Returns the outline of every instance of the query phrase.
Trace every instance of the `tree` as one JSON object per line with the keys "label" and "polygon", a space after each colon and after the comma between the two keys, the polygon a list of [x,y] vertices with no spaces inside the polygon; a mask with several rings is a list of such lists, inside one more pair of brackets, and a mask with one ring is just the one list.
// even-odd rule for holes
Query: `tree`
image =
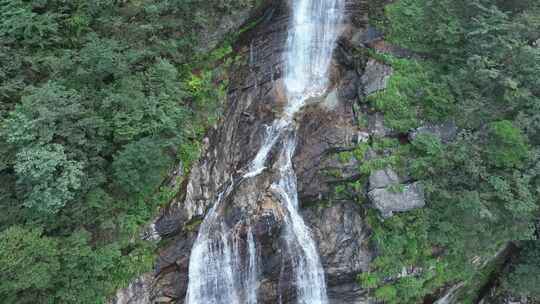
{"label": "tree", "polygon": [[512,295],[530,297],[537,300],[540,300],[540,279],[540,243],[537,241],[521,242],[523,247],[516,262],[511,267],[511,272],[504,278],[503,283],[504,288]]}
{"label": "tree", "polygon": [[[143,1],[29,0],[0,0],[0,186],[0,250],[3,257],[0,275],[2,279],[17,275],[9,263],[21,260],[29,262],[22,271],[30,278],[18,277],[2,285],[0,300],[12,303],[100,303],[117,288],[125,287],[126,281],[151,268],[152,246],[136,241],[140,226],[154,215],[156,207],[172,199],[172,190],[159,187],[164,173],[178,157],[186,158],[186,171],[196,158],[195,151],[219,104],[225,95],[224,79],[215,77],[229,61],[224,59],[232,50],[227,43],[210,57],[198,44],[200,30],[220,26],[221,17],[241,6],[255,4],[254,0],[208,2],[199,0]],[[31,277],[32,256],[38,259],[35,282]],[[40,260],[50,261],[51,268],[45,269]],[[42,228],[36,232],[22,225]],[[189,86],[196,77],[196,87]]]}
{"label": "tree", "polygon": [[156,188],[162,180],[163,173],[167,168],[168,161],[166,155],[162,151],[162,147],[156,141],[151,138],[144,138],[140,140],[126,145],[124,149],[117,154],[112,165],[113,168],[115,181],[125,193],[143,193]]}
{"label": "tree", "polygon": [[2,279],[0,282],[0,295],[5,303],[37,303],[41,302],[46,298],[47,290],[53,286],[54,277],[60,268],[59,257],[58,244],[55,240],[42,236],[42,232],[38,229],[29,229],[18,226],[13,226],[0,233],[0,275]]}
{"label": "tree", "polygon": [[[488,0],[455,1],[401,0],[386,7],[386,19],[383,25],[389,41],[421,53],[421,63],[436,71],[420,82],[415,82],[421,75],[419,70],[400,73],[404,62],[415,62],[409,59],[386,60],[396,71],[390,80],[387,89],[391,94],[397,88],[408,87],[410,93],[402,94],[411,100],[402,113],[414,111],[417,121],[443,122],[455,121],[461,132],[451,143],[442,144],[427,137],[418,137],[411,143],[395,149],[392,156],[404,156],[414,179],[421,180],[424,185],[427,204],[423,210],[397,216],[382,223],[375,222],[373,239],[379,250],[370,277],[378,279],[379,293],[386,294],[388,284],[394,287],[400,303],[419,303],[425,295],[432,294],[441,287],[461,282],[467,283],[462,294],[475,294],[487,276],[476,261],[489,262],[500,248],[509,241],[533,239],[534,235],[533,223],[540,208],[540,95],[538,75],[540,71],[540,48],[536,47],[540,34],[540,2],[530,0],[510,1]],[[395,115],[397,101],[404,99],[398,94],[393,94],[388,106],[379,108],[392,121],[392,127],[403,125],[409,121],[406,115]],[[413,93],[428,90],[433,87],[445,88],[437,98],[423,102],[422,95]],[[398,276],[403,267],[416,267],[423,270],[419,275],[393,280],[386,279]],[[528,289],[539,284],[533,279],[530,286],[523,275],[512,277]],[[538,270],[523,261],[530,276]],[[375,95],[374,106],[387,100]],[[537,263],[534,257],[527,255],[522,259]],[[458,302],[469,303],[471,299],[459,298]],[[401,221],[408,221],[408,225],[403,226]]]}
{"label": "tree", "polygon": [[80,94],[76,91],[54,82],[49,82],[40,87],[30,87],[21,101],[9,115],[6,120],[2,133],[7,142],[18,149],[35,145],[57,143],[69,148],[68,153],[72,153],[77,156],[86,155],[85,150],[99,149],[99,147],[92,147],[98,141],[91,138],[99,135],[101,125],[90,119],[93,113],[85,105]]}
{"label": "tree", "polygon": [[391,21],[387,30],[390,39],[400,44],[413,50],[428,54],[435,57],[452,61],[461,60],[460,56],[462,53],[461,48],[464,42],[464,29],[459,18],[460,9],[462,9],[464,1],[460,0],[443,0],[439,1],[419,0],[404,0],[396,5],[391,5],[386,8],[386,15]]}
{"label": "tree", "polygon": [[519,168],[528,157],[529,151],[525,138],[520,130],[513,126],[512,122],[508,121],[500,121],[491,123],[489,127],[490,137],[490,142],[487,148],[488,158],[495,166],[503,168]]}
{"label": "tree", "polygon": [[53,12],[47,12],[40,15],[32,10],[32,3],[20,0],[0,0],[0,38],[9,43],[14,43],[21,41],[25,44],[33,46],[43,47],[51,44],[58,38],[59,26],[58,22],[61,14]]}
{"label": "tree", "polygon": [[68,160],[66,155],[62,146],[57,144],[42,146],[38,146],[22,149],[17,155],[15,167],[15,171],[17,175],[17,183],[24,198],[25,207],[34,208],[42,212],[53,213],[57,212],[68,203],[75,198],[77,191],[81,188],[83,173],[81,164],[75,161]]}

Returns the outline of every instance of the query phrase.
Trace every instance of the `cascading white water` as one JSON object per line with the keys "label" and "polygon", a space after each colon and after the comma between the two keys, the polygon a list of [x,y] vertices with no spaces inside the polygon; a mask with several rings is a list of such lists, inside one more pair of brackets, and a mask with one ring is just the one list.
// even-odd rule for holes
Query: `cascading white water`
{"label": "cascading white water", "polygon": [[[324,274],[315,243],[298,210],[298,198],[295,173],[291,162],[296,146],[296,129],[293,122],[294,115],[302,108],[307,100],[324,94],[328,85],[328,71],[336,41],[339,33],[343,10],[344,0],[293,0],[293,15],[288,34],[286,50],[284,54],[285,64],[284,82],[288,98],[288,103],[281,117],[266,129],[267,133],[262,145],[243,178],[252,178],[263,172],[270,152],[277,142],[282,142],[281,149],[277,163],[279,170],[278,180],[270,187],[279,198],[286,212],[283,238],[291,255],[292,265],[296,281],[296,297],[298,304],[327,304],[327,300]],[[191,253],[189,267],[189,283],[185,304],[257,304],[256,286],[258,278],[257,253],[256,244],[250,228],[247,233],[247,248],[243,251],[234,234],[218,217],[218,208],[231,191],[232,185],[221,194],[201,225],[199,232]]]}
{"label": "cascading white water", "polygon": [[246,294],[246,304],[257,304],[257,290],[255,287],[257,283],[259,269],[258,268],[258,257],[254,238],[253,233],[250,226],[248,231],[247,240],[247,244],[248,264],[247,271],[245,274],[245,278],[241,281],[245,283],[244,284],[243,289]]}
{"label": "cascading white water", "polygon": [[282,134],[292,123],[293,117],[304,105],[309,98],[320,96],[326,91],[328,84],[328,70],[332,59],[332,55],[340,29],[344,8],[344,0],[298,0],[293,3],[293,15],[288,34],[284,56],[284,82],[288,98],[288,103],[281,118],[275,121],[267,130],[267,134],[261,148],[249,167],[249,171],[243,177],[252,177],[261,173],[265,168],[265,163],[269,153]]}
{"label": "cascading white water", "polygon": [[331,62],[336,40],[339,35],[341,21],[343,13],[344,0],[298,0],[293,3],[293,20],[288,34],[287,43],[288,50],[285,54],[285,83],[289,96],[289,111],[294,112],[298,110],[302,104],[301,100],[322,94],[327,89],[328,77],[328,68]]}
{"label": "cascading white water", "polygon": [[220,193],[216,202],[203,221],[200,227],[198,235],[191,252],[189,267],[189,283],[186,298],[186,304],[229,304],[240,303],[239,297],[236,286],[238,271],[235,270],[236,263],[233,263],[231,243],[230,237],[224,223],[220,222],[218,218],[218,211],[222,203],[231,191],[233,185],[231,184],[227,189]]}
{"label": "cascading white water", "polygon": [[324,273],[318,254],[315,243],[311,236],[309,229],[306,227],[302,218],[298,212],[298,201],[296,176],[293,168],[292,161],[296,145],[295,133],[293,131],[290,136],[285,140],[282,152],[278,161],[280,166],[279,178],[278,182],[272,184],[271,188],[281,199],[287,213],[285,220],[285,228],[284,239],[287,244],[287,248],[292,257],[292,264],[296,280],[297,289],[296,293],[298,304],[323,304],[327,303],[326,288]]}

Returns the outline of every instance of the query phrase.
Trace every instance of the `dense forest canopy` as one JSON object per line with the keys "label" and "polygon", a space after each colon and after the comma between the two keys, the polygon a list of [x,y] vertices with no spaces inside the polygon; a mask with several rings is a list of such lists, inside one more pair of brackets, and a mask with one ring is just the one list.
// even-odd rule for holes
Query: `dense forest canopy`
{"label": "dense forest canopy", "polygon": [[[200,32],[217,24],[220,17],[257,1],[147,0],[0,0],[0,278],[0,299],[6,303],[100,303],[134,277],[152,266],[154,245],[138,240],[139,230],[179,189],[162,182],[175,164],[181,163],[186,171],[197,158],[201,136],[217,120],[227,84],[226,67],[236,60],[227,38],[209,50]],[[380,249],[371,270],[359,276],[359,284],[369,289],[373,296],[388,303],[422,303],[424,298],[458,282],[468,282],[461,301],[471,304],[491,270],[478,266],[510,241],[518,241],[520,253],[499,283],[506,292],[540,302],[540,247],[534,235],[540,212],[540,2],[536,0],[401,0],[384,7],[385,1],[370,1],[371,23],[384,33],[388,41],[414,52],[417,57],[405,59],[371,51],[361,53],[391,65],[395,71],[386,91],[361,101],[384,113],[387,125],[402,133],[426,123],[456,122],[461,132],[455,141],[446,145],[432,136],[420,136],[405,146],[397,140],[382,139],[372,146],[392,151],[392,156],[362,165],[365,173],[377,167],[407,165],[415,179],[424,181],[429,206],[382,222],[371,212],[368,219],[373,230],[372,242]],[[410,266],[427,270],[418,275],[388,281]],[[354,153],[365,153],[362,145]]]}
{"label": "dense forest canopy", "polygon": [[161,183],[176,162],[181,161],[185,170],[197,156],[198,141],[207,127],[214,123],[223,97],[226,80],[222,71],[229,61],[230,46],[225,42],[211,53],[207,50],[209,42],[200,33],[217,25],[220,17],[249,5],[250,1],[227,1],[172,0],[166,1],[0,0],[0,278],[0,303],[97,303],[152,264],[152,246],[137,241],[138,230],[176,191]]}
{"label": "dense forest canopy", "polygon": [[[414,177],[424,182],[428,198],[428,208],[383,222],[373,218],[374,242],[381,251],[370,273],[363,274],[360,279],[366,287],[374,288],[375,296],[390,303],[419,303],[426,297],[445,287],[466,281],[459,302],[470,303],[476,301],[481,288],[489,279],[495,266],[485,267],[484,261],[490,261],[508,241],[522,241],[523,253],[513,273],[501,283],[509,294],[539,300],[538,268],[533,265],[539,254],[535,232],[540,204],[540,3],[536,1],[506,1],[484,0],[465,1],[445,0],[401,0],[385,7],[373,3],[376,20],[371,20],[373,25],[383,30],[388,40],[417,53],[416,59],[400,59],[387,55],[375,54],[397,70],[386,91],[366,101],[385,113],[386,123],[396,129],[406,131],[426,123],[455,122],[461,131],[455,141],[445,145],[439,138],[427,135],[415,138],[410,146],[395,148],[394,155],[412,169]],[[403,268],[430,269],[416,276],[407,276],[388,283],[386,278],[398,276]]]}

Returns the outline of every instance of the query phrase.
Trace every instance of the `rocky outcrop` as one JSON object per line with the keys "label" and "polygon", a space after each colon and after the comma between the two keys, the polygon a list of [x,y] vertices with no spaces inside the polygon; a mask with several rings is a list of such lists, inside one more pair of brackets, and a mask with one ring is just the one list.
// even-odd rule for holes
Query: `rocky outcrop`
{"label": "rocky outcrop", "polygon": [[[372,173],[369,178],[368,189],[368,197],[371,202],[372,206],[380,211],[382,216],[386,218],[392,216],[394,212],[403,212],[423,207],[425,203],[423,188],[419,182],[408,184],[400,184],[400,182],[406,182],[407,178],[401,178],[390,167],[383,170],[378,170]],[[389,80],[393,72],[392,68],[374,59],[369,59],[366,64],[363,75],[361,76],[359,90],[358,94],[365,97],[386,89]],[[409,135],[410,140],[414,140],[418,135],[428,133],[437,136],[446,142],[452,139],[457,133],[457,128],[452,124],[446,124],[444,125],[431,125],[419,128],[411,132]],[[384,123],[384,118],[382,113],[376,112],[367,114],[368,133],[372,136],[380,138],[397,135],[392,129],[386,127]],[[368,28],[359,35],[353,37],[357,43],[366,44],[373,43],[380,40],[380,33],[373,29]]]}
{"label": "rocky outcrop", "polygon": [[353,38],[352,36],[351,42],[355,45],[359,47],[366,47],[370,44],[374,43],[383,39],[384,37],[383,33],[375,28],[371,26],[367,26],[367,27],[354,33]]}
{"label": "rocky outcrop", "polygon": [[374,189],[368,193],[369,198],[375,208],[380,211],[383,217],[391,217],[394,212],[404,212],[423,207],[425,206],[425,200],[422,185],[418,182],[407,185],[399,185],[396,187],[390,187],[382,189]]}
{"label": "rocky outcrop", "polygon": [[359,86],[361,96],[367,96],[379,91],[384,90],[387,86],[388,81],[393,72],[393,68],[374,59],[369,59],[366,64],[364,73],[361,78],[361,86]]}
{"label": "rocky outcrop", "polygon": [[335,153],[352,149],[363,139],[361,131],[354,124],[354,115],[351,105],[340,100],[337,107],[330,111],[323,105],[314,105],[306,108],[299,119],[300,125],[298,133],[298,145],[296,154],[294,158],[295,168],[298,179],[298,191],[301,202],[306,202],[326,200],[337,182],[352,179],[357,175],[358,161],[352,158],[345,162],[339,160]]}
{"label": "rocky outcrop", "polygon": [[478,257],[473,258],[471,262],[476,271],[479,275],[475,279],[464,282],[458,282],[443,289],[434,304],[458,304],[463,303],[464,298],[468,299],[473,295],[473,303],[484,304],[533,304],[534,302],[529,299],[511,294],[512,292],[502,287],[501,280],[507,273],[511,269],[513,261],[519,256],[519,246],[515,246],[520,242],[509,242],[500,246],[496,253],[490,256]]}
{"label": "rocky outcrop", "polygon": [[125,288],[118,290],[116,294],[108,303],[111,304],[151,304],[150,296],[151,298],[151,287],[153,280],[153,273],[147,273],[142,275],[136,279]]}
{"label": "rocky outcrop", "polygon": [[206,15],[201,17],[206,19],[205,25],[200,27],[197,37],[199,39],[197,47],[202,53],[216,47],[225,37],[229,33],[238,31],[257,11],[262,6],[258,0],[235,1],[230,1],[229,5],[212,5],[211,8],[206,11]]}
{"label": "rocky outcrop", "polygon": [[462,283],[460,283],[453,286],[445,292],[445,294],[436,301],[435,300],[434,304],[451,304],[455,301],[459,291],[466,284]]}
{"label": "rocky outcrop", "polygon": [[421,135],[425,134],[433,136],[439,139],[443,143],[448,143],[454,140],[458,133],[458,129],[457,125],[453,122],[447,122],[440,124],[427,124],[411,131],[408,136],[410,141],[412,141]]}
{"label": "rocky outcrop", "polygon": [[[515,296],[508,294],[499,294],[495,296],[494,295],[490,295],[483,298],[477,303],[479,304],[535,304],[539,303],[535,301],[523,296]],[[496,293],[495,289],[492,293]]]}
{"label": "rocky outcrop", "polygon": [[[358,87],[358,96],[361,98],[365,98],[368,96],[384,90],[387,88],[388,82],[393,73],[393,68],[374,59],[368,59],[365,65],[363,73],[360,79],[360,84]],[[385,126],[383,113],[378,112],[374,112],[372,113],[366,113],[367,117],[368,133],[372,136],[381,138],[379,137],[396,136],[395,132],[391,129]]]}
{"label": "rocky outcrop", "polygon": [[394,136],[396,134],[395,133],[392,129],[387,127],[384,122],[384,117],[382,113],[378,112],[373,112],[375,113],[371,113],[367,114],[368,132],[371,136],[379,138],[390,136]]}
{"label": "rocky outcrop", "polygon": [[394,212],[403,212],[423,207],[425,206],[424,192],[420,182],[408,183],[408,178],[400,177],[392,168],[386,168],[381,170],[377,170],[371,173],[369,177],[368,190],[368,197],[373,207],[378,210],[384,218],[391,217]]}
{"label": "rocky outcrop", "polygon": [[369,178],[369,191],[377,189],[386,188],[395,185],[399,184],[400,179],[395,171],[390,168],[385,168],[387,169],[378,170],[372,173]]}

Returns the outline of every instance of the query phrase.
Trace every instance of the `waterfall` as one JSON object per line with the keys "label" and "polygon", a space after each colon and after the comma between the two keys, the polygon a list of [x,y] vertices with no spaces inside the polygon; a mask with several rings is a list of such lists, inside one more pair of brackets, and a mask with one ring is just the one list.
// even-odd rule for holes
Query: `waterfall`
{"label": "waterfall", "polygon": [[219,209],[233,187],[232,182],[226,189],[219,193],[217,200],[201,224],[197,238],[192,248],[189,265],[189,282],[186,299],[186,304],[228,304],[241,303],[239,298],[236,277],[241,273],[238,268],[238,263],[233,263],[232,257],[233,257],[230,235],[224,223],[218,220]]}
{"label": "waterfall", "polygon": [[248,259],[248,269],[246,273],[246,279],[243,280],[244,284],[243,288],[247,294],[246,298],[247,300],[246,304],[257,304],[257,298],[256,287],[258,276],[258,258],[256,249],[255,242],[251,228],[249,228],[247,237]]}
{"label": "waterfall", "polygon": [[[266,135],[261,147],[249,165],[248,170],[243,179],[253,178],[264,172],[270,151],[278,142],[282,143],[277,165],[278,169],[277,180],[273,182],[270,188],[279,199],[286,213],[284,221],[284,232],[283,237],[292,261],[296,290],[296,300],[298,304],[327,304],[327,300],[324,273],[315,243],[298,210],[297,183],[292,161],[296,145],[296,126],[293,120],[294,116],[310,98],[323,96],[328,86],[328,72],[339,31],[343,10],[344,0],[293,0],[291,18],[284,55],[284,81],[288,102],[281,116],[266,128]],[[228,227],[218,218],[219,210],[233,188],[232,184],[219,194],[214,205],[203,221],[191,253],[189,267],[189,283],[185,304],[257,304],[256,288],[259,274],[257,248],[251,229],[247,228],[245,244],[239,242],[237,232]]]}
{"label": "waterfall", "polygon": [[298,210],[297,182],[292,163],[292,159],[296,145],[295,135],[293,131],[285,141],[284,148],[278,161],[280,166],[279,179],[276,183],[272,184],[271,189],[280,197],[287,213],[285,220],[285,230],[284,239],[287,244],[287,248],[293,260],[293,270],[296,278],[297,292],[297,300],[299,304],[323,304],[327,303],[326,288],[324,273],[318,254],[315,243]]}
{"label": "waterfall", "polygon": [[341,21],[344,8],[344,0],[298,0],[293,3],[293,16],[287,39],[287,50],[285,54],[285,83],[289,96],[289,105],[288,112],[293,115],[302,105],[307,98],[323,94],[327,88],[328,78],[328,69],[331,61],[336,39],[339,35]]}
{"label": "waterfall", "polygon": [[291,126],[294,116],[304,105],[309,98],[317,97],[325,93],[328,83],[328,69],[332,59],[332,54],[335,47],[336,40],[339,35],[341,21],[344,8],[344,0],[298,0],[293,3],[293,14],[287,37],[286,48],[284,55],[285,69],[284,82],[288,98],[288,103],[281,118],[275,121],[267,130],[267,134],[261,148],[250,165],[249,171],[243,177],[252,177],[261,173],[265,168],[265,163],[269,153],[284,131]]}

